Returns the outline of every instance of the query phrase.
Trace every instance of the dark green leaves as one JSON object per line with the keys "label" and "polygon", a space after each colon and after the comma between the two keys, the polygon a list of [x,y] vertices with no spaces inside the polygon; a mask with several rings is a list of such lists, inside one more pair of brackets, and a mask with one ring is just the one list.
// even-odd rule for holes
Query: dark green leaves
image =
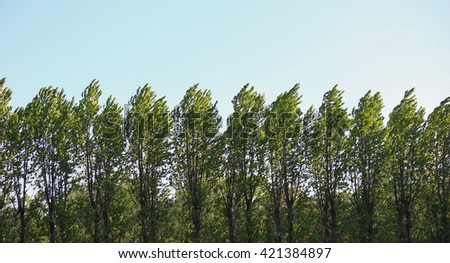
{"label": "dark green leaves", "polygon": [[232,100],[233,112],[227,120],[227,127],[220,131],[221,119],[210,90],[201,90],[198,85],[190,87],[179,104],[172,111],[164,97],[159,97],[148,84],[138,89],[124,109],[111,95],[103,104],[99,102],[102,93],[99,82],[94,80],[85,89],[78,102],[67,98],[63,90],[51,87],[42,88],[33,100],[24,108],[13,108],[9,105],[12,94],[1,79],[0,87],[0,240],[10,242],[292,242],[404,242],[449,242],[450,99],[446,99],[425,119],[425,110],[419,107],[412,88],[389,116],[387,126],[382,115],[383,103],[380,93],[366,92],[350,115],[344,104],[344,93],[335,86],[325,94],[319,109],[301,110],[302,98],[299,84],[280,94],[271,104],[265,105],[265,97],[247,83]]}

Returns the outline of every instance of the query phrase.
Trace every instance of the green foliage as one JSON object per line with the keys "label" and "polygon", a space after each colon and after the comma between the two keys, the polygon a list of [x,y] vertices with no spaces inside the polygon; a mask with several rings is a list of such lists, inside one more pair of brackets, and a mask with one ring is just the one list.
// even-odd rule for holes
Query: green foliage
{"label": "green foliage", "polygon": [[8,129],[8,120],[12,106],[8,106],[12,96],[12,92],[9,88],[4,88],[5,78],[2,79],[0,79],[0,242],[4,242],[7,229],[6,215],[4,214],[7,204],[7,199],[10,189],[10,183],[6,176],[6,167],[8,164],[6,160],[6,153],[5,144],[7,143],[5,140],[6,133]]}
{"label": "green foliage", "polygon": [[322,229],[323,241],[328,242],[336,242],[338,230],[338,199],[340,194],[344,191],[346,186],[345,177],[346,164],[345,163],[345,149],[348,137],[347,133],[349,128],[350,121],[347,111],[343,108],[342,91],[338,90],[336,84],[333,89],[325,93],[321,107],[319,109],[319,115],[314,126],[314,142],[313,179],[312,177],[313,185],[317,200],[317,206],[320,212],[322,221]]}
{"label": "green foliage", "polygon": [[217,102],[213,104],[210,91],[201,91],[196,84],[188,89],[180,104],[173,111],[174,126],[173,141],[174,148],[173,169],[173,180],[175,187],[179,190],[184,189],[180,192],[187,209],[187,214],[191,220],[188,229],[189,240],[196,242],[201,241],[201,235],[202,223],[205,216],[204,211],[205,202],[211,192],[211,182],[213,181],[215,172],[212,164],[216,161],[218,152],[216,147],[218,140],[217,136],[220,120],[216,106]]}
{"label": "green foliage", "polygon": [[[288,242],[294,242],[294,208],[296,201],[301,199],[303,189],[306,181],[305,174],[305,168],[307,164],[305,153],[305,147],[306,138],[302,132],[302,113],[299,106],[301,102],[301,97],[298,92],[299,86],[297,83],[292,89],[279,95],[269,108],[265,124],[266,128],[268,148],[268,161],[269,165],[268,178],[269,181],[274,222],[274,232],[275,241],[280,242],[284,239],[283,236],[284,228],[283,219],[286,218],[287,222]],[[286,217],[283,208],[282,202],[285,202],[286,212]]]}
{"label": "green foliage", "polygon": [[427,152],[427,159],[426,166],[428,174],[426,182],[426,186],[425,197],[427,201],[425,205],[427,212],[425,216],[432,219],[429,226],[426,226],[427,234],[431,234],[428,239],[443,242],[450,242],[450,224],[449,220],[450,206],[450,97],[448,97],[428,116],[427,125],[425,132],[425,141]]}
{"label": "green foliage", "polygon": [[128,112],[126,121],[127,125],[126,130],[128,137],[128,155],[130,159],[131,183],[132,190],[136,199],[139,204],[139,214],[142,238],[142,242],[154,242],[162,240],[162,236],[158,233],[160,229],[164,227],[161,221],[165,212],[169,197],[168,184],[168,169],[170,157],[170,144],[168,134],[171,127],[171,121],[166,100],[164,98],[156,99],[156,94],[151,90],[150,86],[146,85],[138,89],[136,95],[131,98],[130,103],[131,108]]}
{"label": "green foliage", "polygon": [[[43,193],[47,207],[47,212],[49,228],[49,237],[51,242],[56,242],[57,238],[64,242],[65,240],[65,218],[67,211],[67,202],[74,178],[70,176],[74,171],[75,167],[73,153],[71,148],[73,141],[71,135],[75,135],[71,120],[73,112],[74,102],[66,100],[63,90],[51,87],[41,89],[38,95],[27,106],[25,110],[33,116],[30,120],[31,137],[33,148],[32,165],[36,172],[37,181],[40,191]],[[56,231],[57,223],[60,231],[60,236],[58,237]]]}
{"label": "green foliage", "polygon": [[[264,135],[262,129],[264,113],[264,96],[258,93],[251,87],[247,83],[232,100],[234,112],[227,120],[228,124],[227,129],[222,137],[222,141],[224,149],[223,162],[227,164],[222,166],[223,174],[221,177],[221,192],[223,200],[223,210],[227,222],[228,234],[228,241],[233,242],[242,241],[253,242],[255,229],[254,210],[255,203],[260,185],[263,178],[264,164],[264,153],[262,150],[262,140]],[[245,236],[238,235],[235,233],[245,233]],[[238,222],[245,222],[242,225]]]}
{"label": "green foliage", "polygon": [[423,108],[417,108],[417,102],[415,96],[413,95],[414,89],[406,91],[401,103],[396,106],[391,114],[387,126],[387,146],[389,150],[389,157],[390,183],[393,188],[395,207],[397,215],[397,232],[399,240],[403,242],[412,242],[414,220],[417,207],[417,202],[419,193],[423,184],[424,176],[424,169],[425,153],[423,136],[424,128],[424,116],[425,112]]}
{"label": "green foliage", "polygon": [[352,202],[354,209],[353,214],[358,220],[359,242],[371,242],[374,237],[375,216],[377,204],[379,201],[379,190],[384,178],[385,171],[384,170],[386,157],[385,142],[385,131],[383,127],[383,117],[381,112],[383,108],[383,104],[380,93],[372,95],[370,90],[359,102],[358,107],[354,109],[352,114],[353,118],[348,145],[349,150],[347,164],[349,167],[349,173],[352,198]]}
{"label": "green foliage", "polygon": [[413,89],[406,92],[403,99],[390,115],[386,128],[382,117],[383,102],[380,94],[367,92],[350,116],[343,104],[343,92],[335,87],[326,93],[318,111],[311,107],[305,112],[300,110],[301,98],[298,84],[280,95],[269,106],[265,106],[265,97],[246,84],[233,99],[233,113],[229,117],[223,134],[219,133],[221,120],[210,91],[200,90],[197,84],[189,88],[178,106],[171,113],[165,97],[158,97],[149,85],[139,88],[124,110],[111,95],[103,105],[99,102],[102,92],[98,81],[94,80],[86,87],[79,102],[67,99],[63,90],[51,87],[42,88],[34,99],[24,108],[14,108],[9,105],[12,94],[1,79],[0,87],[0,242],[337,242],[449,242],[450,180],[450,98],[445,99],[424,121],[425,110],[417,105]]}

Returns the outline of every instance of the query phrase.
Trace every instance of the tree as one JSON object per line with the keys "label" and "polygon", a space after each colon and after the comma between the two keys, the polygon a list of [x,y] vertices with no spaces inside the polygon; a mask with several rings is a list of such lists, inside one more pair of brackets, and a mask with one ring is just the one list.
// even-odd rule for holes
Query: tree
{"label": "tree", "polygon": [[96,150],[96,146],[94,136],[94,124],[97,120],[100,109],[99,99],[102,93],[100,89],[99,83],[97,80],[93,80],[86,88],[82,94],[82,98],[79,103],[76,110],[77,118],[77,122],[79,133],[79,151],[81,158],[81,166],[84,171],[84,179],[87,185],[90,204],[94,212],[94,226],[93,241],[97,243],[100,242],[100,224],[101,216],[96,194],[96,189],[97,187],[95,175],[96,171],[94,154]]}
{"label": "tree", "polygon": [[202,223],[203,206],[210,190],[209,182],[213,179],[214,167],[213,165],[217,151],[216,147],[218,141],[217,136],[219,124],[221,120],[216,107],[216,103],[212,103],[211,92],[199,90],[197,84],[188,89],[180,104],[173,110],[174,128],[173,140],[174,148],[173,169],[177,190],[183,193],[191,223],[189,230],[190,241],[200,242]]}
{"label": "tree", "polygon": [[11,185],[11,196],[10,198],[13,206],[19,215],[20,223],[20,242],[22,243],[26,242],[27,223],[26,220],[27,194],[33,170],[31,157],[32,155],[32,148],[30,122],[28,114],[23,108],[19,108],[10,115],[5,135],[7,143],[6,144],[5,151],[6,159],[8,163],[6,171],[6,176]]}
{"label": "tree", "polygon": [[349,128],[349,120],[347,111],[343,106],[342,96],[343,91],[338,90],[336,84],[333,89],[325,93],[318,117],[315,123],[314,154],[314,172],[313,185],[317,200],[317,204],[321,215],[323,241],[328,242],[337,242],[338,214],[338,195],[343,190],[345,183],[345,149],[347,138],[347,132]]}
{"label": "tree", "polygon": [[6,152],[5,148],[6,140],[5,138],[8,127],[8,120],[12,107],[8,105],[12,97],[12,91],[4,86],[6,79],[2,78],[0,81],[0,242],[3,242],[4,238],[4,234],[6,230],[5,220],[3,211],[7,204],[6,200],[9,193],[10,187],[10,183],[6,177],[6,168],[7,164],[6,159]]}
{"label": "tree", "polygon": [[96,208],[100,211],[102,219],[102,242],[109,242],[113,241],[113,227],[116,222],[112,221],[113,216],[112,211],[115,206],[120,204],[117,199],[121,187],[124,180],[123,175],[123,156],[125,148],[125,142],[122,130],[122,109],[111,96],[107,100],[102,112],[98,116],[93,128],[94,140],[95,147],[94,154],[94,169],[90,189],[95,197],[94,201]]}
{"label": "tree", "polygon": [[223,180],[223,193],[225,200],[225,215],[227,220],[228,232],[228,238],[230,242],[236,242],[235,227],[235,211],[239,209],[239,204],[242,197],[245,205],[246,242],[254,242],[254,231],[253,208],[255,201],[255,196],[262,179],[262,174],[264,167],[264,154],[261,150],[261,146],[263,133],[264,97],[247,84],[239,92],[232,100],[234,112],[228,119],[228,126],[223,136],[225,153],[225,160]]}
{"label": "tree", "polygon": [[401,242],[412,242],[413,233],[412,235],[415,206],[420,189],[423,180],[425,151],[423,147],[424,116],[425,112],[423,108],[417,108],[417,102],[414,94],[414,88],[405,92],[405,94],[399,105],[396,106],[389,116],[389,120],[387,126],[387,145],[389,149],[389,169],[390,175],[389,180],[393,188],[397,218],[397,227],[398,237]]}
{"label": "tree", "polygon": [[82,165],[84,172],[84,177],[87,188],[91,208],[94,216],[93,221],[94,229],[91,233],[94,242],[112,242],[114,238],[113,232],[114,224],[112,211],[115,205],[120,205],[120,202],[115,202],[124,180],[123,169],[123,155],[125,148],[125,141],[122,130],[122,109],[111,96],[107,100],[103,109],[100,113],[100,107],[98,100],[101,95],[100,87],[98,81],[94,80],[88,86],[83,93],[77,112],[81,136]]}
{"label": "tree", "polygon": [[59,223],[60,233],[60,240],[65,241],[65,216],[67,212],[68,200],[68,196],[72,187],[73,179],[70,175],[74,172],[75,164],[73,161],[73,151],[72,146],[73,139],[70,135],[73,131],[72,126],[74,102],[65,99],[64,91],[52,87],[48,87],[40,90],[39,94],[27,105],[26,109],[33,118],[31,125],[31,136],[34,147],[32,159],[33,165],[37,170],[37,178],[39,186],[39,190],[43,192],[48,210],[48,218],[50,242],[57,242],[56,227]]}
{"label": "tree", "polygon": [[349,174],[353,199],[353,203],[355,210],[355,214],[358,218],[359,232],[359,238],[360,242],[371,242],[373,239],[374,231],[375,211],[378,200],[378,193],[383,174],[383,169],[385,165],[385,132],[383,128],[383,117],[381,112],[383,108],[383,104],[381,96],[378,92],[372,95],[370,90],[360,100],[357,108],[354,109],[352,113],[353,120],[348,142],[349,148]]}
{"label": "tree", "polygon": [[299,84],[296,84],[292,89],[278,96],[275,102],[272,103],[269,109],[269,116],[267,120],[271,131],[268,135],[268,143],[270,170],[270,188],[273,206],[275,235],[275,242],[282,242],[282,217],[281,207],[283,197],[287,212],[288,242],[294,242],[294,205],[300,198],[302,187],[306,181],[302,178],[305,161],[303,154],[305,148],[302,131],[302,113],[299,106],[301,102],[301,96],[298,94]]}
{"label": "tree", "polygon": [[383,103],[380,93],[367,92],[352,111],[351,118],[344,107],[341,91],[334,87],[324,95],[322,104],[317,111],[312,106],[304,113],[300,110],[301,100],[298,84],[280,95],[266,108],[264,95],[246,84],[233,99],[233,113],[229,116],[224,134],[219,133],[221,120],[210,91],[202,90],[196,85],[188,89],[180,104],[170,113],[165,97],[158,97],[149,85],[142,86],[131,98],[124,117],[123,110],[111,95],[104,104],[99,103],[101,92],[99,82],[94,80],[86,87],[78,104],[66,98],[63,90],[51,87],[42,88],[26,107],[10,107],[11,90],[4,87],[5,79],[0,79],[0,242],[264,242],[399,242],[449,242],[450,236],[450,97],[446,99],[424,120],[425,110],[417,105],[414,89],[406,91],[404,97],[391,113],[386,126],[382,115]]}
{"label": "tree", "polygon": [[428,207],[431,211],[431,221],[434,222],[434,234],[433,241],[446,242],[450,242],[450,225],[449,221],[450,201],[450,97],[447,97],[428,117],[427,124],[425,132],[428,157],[427,162],[427,169],[429,172],[428,183],[431,189],[429,199],[430,201]]}
{"label": "tree", "polygon": [[162,226],[160,221],[164,208],[167,204],[168,193],[167,188],[167,179],[170,151],[169,133],[171,122],[167,103],[164,98],[157,99],[155,94],[147,84],[143,88],[139,88],[136,94],[131,98],[130,103],[131,108],[127,114],[128,150],[130,158],[130,166],[132,178],[133,191],[140,207],[139,214],[141,224],[142,242],[154,242],[158,241],[158,228]]}
{"label": "tree", "polygon": [[316,202],[316,198],[312,188],[314,185],[314,156],[316,148],[316,123],[318,116],[317,110],[312,106],[303,114],[301,136],[297,146],[298,169],[300,174],[300,179],[303,180],[301,189],[302,193],[299,194],[299,198],[303,198],[294,208],[298,210],[294,215],[294,220],[297,221],[297,231],[299,240],[296,242],[318,242],[324,238],[319,234],[316,234],[321,230],[317,227],[320,223],[315,219],[319,217],[318,211],[315,206]]}

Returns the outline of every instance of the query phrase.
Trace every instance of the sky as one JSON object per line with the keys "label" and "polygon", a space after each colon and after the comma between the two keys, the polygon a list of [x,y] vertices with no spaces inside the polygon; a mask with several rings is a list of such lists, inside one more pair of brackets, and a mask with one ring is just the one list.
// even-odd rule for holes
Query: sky
{"label": "sky", "polygon": [[191,0],[131,1],[26,1],[0,0],[0,77],[7,77],[6,86],[13,90],[12,106],[24,106],[45,86],[63,87],[68,97],[79,100],[84,89],[94,79],[99,79],[103,92],[102,101],[112,94],[123,106],[139,87],[149,83],[159,96],[166,96],[170,107],[177,105],[191,85],[199,83],[201,89],[209,89],[218,103],[219,113],[225,117],[232,112],[231,100],[247,82],[258,91],[265,94],[268,105],[279,95],[299,83],[303,102],[301,106],[304,111],[312,105],[319,108],[324,94],[336,84],[344,91],[344,100],[349,112],[369,89],[381,92],[385,105],[384,113],[386,117],[400,101],[406,90],[415,87],[419,104],[429,113],[444,99],[450,95],[450,1],[234,1],[230,0],[214,1]]}

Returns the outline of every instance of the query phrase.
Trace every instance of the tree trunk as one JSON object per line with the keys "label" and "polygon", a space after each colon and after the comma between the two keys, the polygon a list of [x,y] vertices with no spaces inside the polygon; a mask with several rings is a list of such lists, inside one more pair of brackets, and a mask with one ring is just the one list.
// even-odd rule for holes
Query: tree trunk
{"label": "tree trunk", "polygon": [[405,225],[404,221],[403,209],[400,204],[400,207],[397,208],[397,228],[399,240],[399,242],[405,242],[406,233],[405,232]]}
{"label": "tree trunk", "polygon": [[194,199],[192,210],[192,214],[191,219],[192,219],[193,229],[191,234],[191,238],[193,242],[199,242],[200,237],[201,221],[201,207],[199,202],[200,201],[195,198]]}
{"label": "tree trunk", "polygon": [[375,217],[374,210],[374,205],[370,203],[368,211],[369,219],[369,220],[367,228],[367,242],[369,243],[373,242],[373,235],[374,217]]}
{"label": "tree trunk", "polygon": [[329,214],[329,210],[328,199],[329,198],[325,197],[323,202],[324,203],[320,204],[321,208],[322,224],[322,241],[325,242],[330,242],[330,233]]}
{"label": "tree trunk", "polygon": [[289,243],[293,243],[294,241],[294,236],[293,219],[293,203],[294,202],[290,201],[288,203],[287,201],[288,218],[287,216],[288,224],[288,241]]}
{"label": "tree trunk", "polygon": [[100,237],[100,215],[96,208],[95,210],[94,227],[94,243],[99,243],[101,242]]}
{"label": "tree trunk", "polygon": [[[141,218],[141,231],[142,239],[143,243],[149,243],[149,238],[147,232],[147,223],[145,219],[144,213],[141,211],[140,220]],[[143,207],[141,204],[141,206],[141,210]]]}
{"label": "tree trunk", "polygon": [[104,227],[102,235],[103,237],[103,242],[111,242],[110,237],[110,227],[109,216],[109,212],[107,208],[105,208],[102,214],[103,218],[103,223]]}
{"label": "tree trunk", "polygon": [[275,242],[277,243],[281,243],[282,239],[281,241],[281,216],[280,205],[276,203],[275,202],[274,213],[275,231]]}
{"label": "tree trunk", "polygon": [[406,211],[406,226],[405,224],[406,230],[406,242],[408,243],[412,243],[412,225],[411,210],[410,212],[408,208],[408,211]]}
{"label": "tree trunk", "polygon": [[330,241],[334,243],[337,242],[337,209],[336,205],[335,200],[333,200],[330,205],[331,211],[331,239]]}
{"label": "tree trunk", "polygon": [[235,237],[234,221],[233,210],[233,201],[232,197],[229,196],[227,199],[228,199],[226,207],[226,214],[228,226],[228,232],[229,240],[231,243],[235,243],[236,242]]}
{"label": "tree trunk", "polygon": [[150,208],[150,226],[149,241],[152,242],[157,242],[157,217],[156,208],[154,204],[152,204]]}
{"label": "tree trunk", "polygon": [[48,209],[49,207],[49,224],[50,238],[50,242],[52,243],[56,243],[56,235],[55,218],[55,213],[54,204],[52,203],[50,203]]}
{"label": "tree trunk", "polygon": [[250,243],[254,242],[253,237],[253,228],[252,211],[252,201],[251,199],[247,199],[246,202],[246,226],[247,238],[247,242]]}
{"label": "tree trunk", "polygon": [[19,207],[19,211],[20,221],[20,243],[25,243],[26,241],[25,235],[26,231],[25,211],[24,207]]}

